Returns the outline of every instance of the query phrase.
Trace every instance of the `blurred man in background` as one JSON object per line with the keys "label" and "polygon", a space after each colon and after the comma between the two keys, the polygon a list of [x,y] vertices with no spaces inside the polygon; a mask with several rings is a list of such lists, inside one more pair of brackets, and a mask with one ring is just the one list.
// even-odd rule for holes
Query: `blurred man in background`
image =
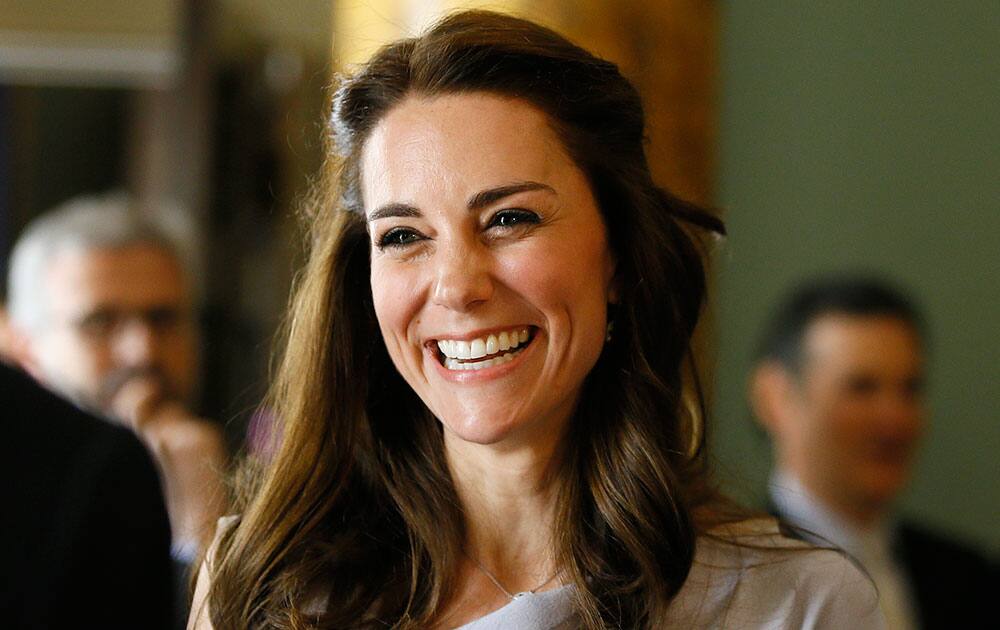
{"label": "blurred man in background", "polygon": [[863,564],[878,587],[881,605],[890,629],[985,627],[991,594],[997,593],[997,568],[971,551],[893,516],[894,502],[908,482],[917,448],[926,424],[924,334],[918,311],[904,295],[879,281],[862,278],[838,278],[802,286],[777,311],[764,338],[751,384],[751,397],[756,416],[772,438],[776,464],[770,486],[771,503],[777,514],[817,542],[839,545]]}
{"label": "blurred man in background", "polygon": [[173,537],[172,553],[177,561],[188,564],[210,533],[225,504],[221,474],[225,466],[225,449],[219,428],[191,412],[196,383],[197,362],[193,288],[175,242],[163,227],[139,213],[124,195],[76,199],[32,222],[14,246],[9,265],[8,312],[14,357],[30,374],[80,406],[128,427],[151,449],[161,473]]}
{"label": "blurred man in background", "polygon": [[0,362],[12,363],[15,362],[13,354],[13,336],[10,331],[7,313],[5,306],[0,303]]}

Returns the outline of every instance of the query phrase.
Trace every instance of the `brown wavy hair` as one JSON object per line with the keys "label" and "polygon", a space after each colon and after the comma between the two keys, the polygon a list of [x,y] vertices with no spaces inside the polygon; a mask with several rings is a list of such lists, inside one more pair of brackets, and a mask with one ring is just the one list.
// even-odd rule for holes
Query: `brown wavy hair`
{"label": "brown wavy hair", "polygon": [[573,419],[560,472],[556,558],[573,587],[582,624],[588,628],[649,628],[664,612],[688,574],[701,524],[693,515],[716,498],[704,469],[704,403],[685,366],[706,290],[704,252],[697,232],[724,232],[720,220],[654,184],[644,153],[644,114],[638,93],[613,64],[598,58],[550,30],[520,18],[470,10],[445,18],[421,36],[385,45],[351,77],[343,79],[333,99],[329,165],[308,213],[309,259],[293,296],[282,357],[268,405],[279,420],[276,453],[266,461],[248,459],[242,472],[239,524],[222,534],[211,568],[210,615],[215,628],[417,628],[431,624],[451,593],[465,535],[463,511],[445,460],[441,426],[393,367],[378,330],[369,283],[369,245],[359,184],[360,152],[373,127],[407,96],[483,92],[522,99],[542,110],[589,181],[602,214],[616,261],[621,303],[613,306],[614,335],[589,375]]}

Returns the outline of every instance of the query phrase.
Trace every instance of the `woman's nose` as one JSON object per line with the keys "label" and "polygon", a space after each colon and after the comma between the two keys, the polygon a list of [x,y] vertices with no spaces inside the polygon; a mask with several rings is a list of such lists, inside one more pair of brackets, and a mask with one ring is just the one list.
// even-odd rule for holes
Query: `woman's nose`
{"label": "woman's nose", "polygon": [[494,288],[488,256],[479,245],[453,245],[440,249],[435,255],[435,275],[432,296],[434,303],[455,311],[466,311],[489,300],[492,296]]}

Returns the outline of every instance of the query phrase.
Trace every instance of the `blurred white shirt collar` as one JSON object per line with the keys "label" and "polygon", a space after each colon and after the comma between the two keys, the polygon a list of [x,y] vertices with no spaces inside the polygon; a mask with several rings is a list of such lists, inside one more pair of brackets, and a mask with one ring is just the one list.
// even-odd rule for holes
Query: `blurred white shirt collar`
{"label": "blurred white shirt collar", "polygon": [[826,507],[805,488],[796,476],[784,470],[776,470],[772,474],[769,484],[770,497],[781,518],[798,529],[801,536],[818,545],[833,545],[840,548],[863,566],[878,588],[881,608],[889,630],[914,630],[918,628],[915,604],[905,571],[893,556],[893,539],[895,527],[891,519],[885,517],[869,528],[859,527]]}

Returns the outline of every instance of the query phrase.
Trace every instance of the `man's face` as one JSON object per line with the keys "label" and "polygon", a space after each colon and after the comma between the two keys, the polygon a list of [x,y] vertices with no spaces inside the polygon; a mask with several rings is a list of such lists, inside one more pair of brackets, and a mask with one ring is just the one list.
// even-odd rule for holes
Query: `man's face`
{"label": "man's face", "polygon": [[161,397],[188,401],[193,392],[195,373],[195,337],[190,293],[180,266],[171,254],[152,244],[136,244],[120,248],[67,249],[58,253],[50,262],[42,279],[43,319],[28,332],[28,352],[36,374],[55,389],[84,405],[111,415],[116,397],[127,384],[143,379],[152,384]]}
{"label": "man's face", "polygon": [[902,320],[886,316],[825,315],[814,321],[807,329],[803,341],[803,363],[799,379],[790,389],[790,418],[783,426],[781,439],[785,462],[808,485],[846,509],[873,512],[881,511],[900,492],[908,480],[913,458],[925,421],[923,393],[923,359],[920,341],[914,329]]}

